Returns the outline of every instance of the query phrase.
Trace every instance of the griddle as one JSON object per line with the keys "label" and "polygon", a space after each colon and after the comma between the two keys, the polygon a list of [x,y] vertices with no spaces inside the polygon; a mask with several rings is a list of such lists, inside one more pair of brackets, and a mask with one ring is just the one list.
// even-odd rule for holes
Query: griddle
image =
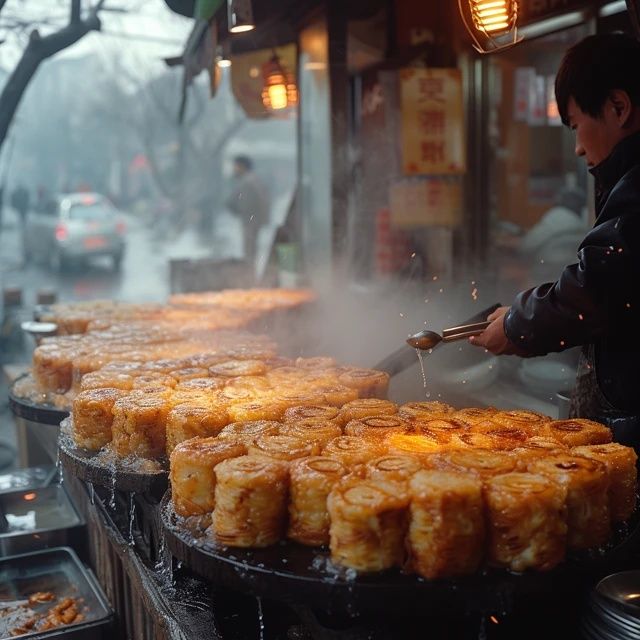
{"label": "griddle", "polygon": [[265,549],[246,549],[215,546],[207,532],[209,518],[182,518],[174,512],[169,489],[160,503],[160,518],[165,534],[165,541],[172,554],[194,572],[220,586],[257,596],[276,599],[291,605],[303,605],[338,614],[379,613],[386,610],[396,614],[447,615],[463,613],[509,613],[517,603],[548,599],[551,593],[558,595],[578,589],[628,563],[630,555],[640,548],[640,515],[637,511],[629,522],[616,530],[606,550],[569,555],[564,563],[549,572],[528,572],[519,574],[497,569],[485,569],[473,575],[452,579],[431,581],[396,570],[354,576],[331,565],[329,549],[307,547],[286,540]]}
{"label": "griddle", "polygon": [[65,469],[81,480],[111,489],[125,492],[146,493],[160,495],[165,491],[168,485],[168,464],[166,460],[160,462],[161,468],[157,471],[143,472],[132,468],[116,458],[114,462],[110,462],[105,456],[76,446],[72,437],[72,417],[67,417],[60,423],[59,448],[59,458]]}
{"label": "griddle", "polygon": [[32,422],[48,425],[58,426],[62,420],[69,415],[69,411],[60,409],[52,405],[46,404],[36,403],[26,398],[17,397],[13,392],[13,385],[25,376],[20,376],[11,386],[9,390],[9,405],[13,413],[17,416]]}

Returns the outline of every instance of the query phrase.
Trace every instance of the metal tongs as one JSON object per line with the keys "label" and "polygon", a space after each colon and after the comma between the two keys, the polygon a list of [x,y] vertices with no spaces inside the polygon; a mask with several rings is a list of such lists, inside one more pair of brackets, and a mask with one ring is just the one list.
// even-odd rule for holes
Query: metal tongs
{"label": "metal tongs", "polygon": [[482,333],[490,323],[485,319],[502,305],[497,303],[479,312],[459,326],[442,330],[442,335],[430,330],[423,330],[410,337],[406,341],[413,349],[405,345],[374,366],[375,369],[385,371],[393,376],[416,363],[415,349],[424,350],[432,349],[442,342],[451,342]]}
{"label": "metal tongs", "polygon": [[411,347],[422,350],[427,350],[432,349],[441,342],[451,342],[473,336],[479,335],[491,324],[490,320],[481,322],[471,323],[445,329],[442,330],[442,335],[430,330],[423,330],[408,338],[406,341]]}

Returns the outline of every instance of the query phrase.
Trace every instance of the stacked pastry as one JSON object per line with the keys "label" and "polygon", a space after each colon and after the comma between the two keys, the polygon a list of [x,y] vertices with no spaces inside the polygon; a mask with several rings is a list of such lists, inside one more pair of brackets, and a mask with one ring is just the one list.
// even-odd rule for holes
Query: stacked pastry
{"label": "stacked pastry", "polygon": [[[356,414],[359,406],[356,402],[350,414],[340,414],[337,408],[359,398],[359,403],[376,402],[375,395],[386,395],[388,375],[382,372],[338,365],[330,358],[300,358],[295,362],[275,357],[268,359],[220,359],[220,352],[214,352],[190,357],[143,362],[112,362],[81,378],[80,391],[73,401],[72,420],[74,441],[78,446],[94,451],[108,445],[121,457],[133,456],[155,459],[168,455],[180,443],[191,438],[220,436],[244,442],[257,455],[262,450],[273,456],[278,452],[289,459],[319,452],[321,447],[343,435],[342,425]],[[263,433],[261,427],[283,419],[287,424],[278,425],[277,437],[263,440],[257,436],[274,436],[267,427]]]}
{"label": "stacked pastry", "polygon": [[551,569],[563,560],[567,552],[606,545],[613,525],[628,520],[636,506],[636,455],[632,449],[611,442],[610,430],[590,420],[558,421],[530,411],[501,411],[494,409],[456,409],[435,401],[398,406],[385,399],[361,398],[337,405],[311,403],[287,409],[279,420],[235,422],[222,428],[215,437],[194,437],[175,446],[170,457],[173,504],[178,515],[211,518],[210,533],[217,542],[236,547],[264,547],[286,538],[307,546],[328,545],[333,563],[367,573],[397,567],[430,579],[470,574],[486,564],[516,571]]}

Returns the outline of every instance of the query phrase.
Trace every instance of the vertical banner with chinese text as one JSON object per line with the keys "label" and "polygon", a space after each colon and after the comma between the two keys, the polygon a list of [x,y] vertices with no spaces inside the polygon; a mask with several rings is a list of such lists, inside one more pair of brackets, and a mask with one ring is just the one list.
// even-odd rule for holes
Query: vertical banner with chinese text
{"label": "vertical banner with chinese text", "polygon": [[402,116],[402,152],[403,174],[408,175],[458,175],[464,173],[466,163],[461,70],[453,68],[419,69],[412,68],[400,70],[400,89]]}

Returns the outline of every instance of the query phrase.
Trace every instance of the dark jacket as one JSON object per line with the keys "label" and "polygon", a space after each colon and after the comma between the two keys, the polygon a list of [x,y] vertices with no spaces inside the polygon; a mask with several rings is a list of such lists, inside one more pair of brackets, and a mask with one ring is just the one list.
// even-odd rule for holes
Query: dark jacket
{"label": "dark jacket", "polygon": [[578,263],[565,267],[557,281],[518,294],[505,318],[504,326],[507,337],[516,345],[530,355],[541,355],[579,345],[593,345],[598,386],[612,407],[638,416],[640,411],[640,134],[635,134],[622,140],[607,159],[591,170],[596,182],[596,219],[594,227],[586,236],[578,248]]}

